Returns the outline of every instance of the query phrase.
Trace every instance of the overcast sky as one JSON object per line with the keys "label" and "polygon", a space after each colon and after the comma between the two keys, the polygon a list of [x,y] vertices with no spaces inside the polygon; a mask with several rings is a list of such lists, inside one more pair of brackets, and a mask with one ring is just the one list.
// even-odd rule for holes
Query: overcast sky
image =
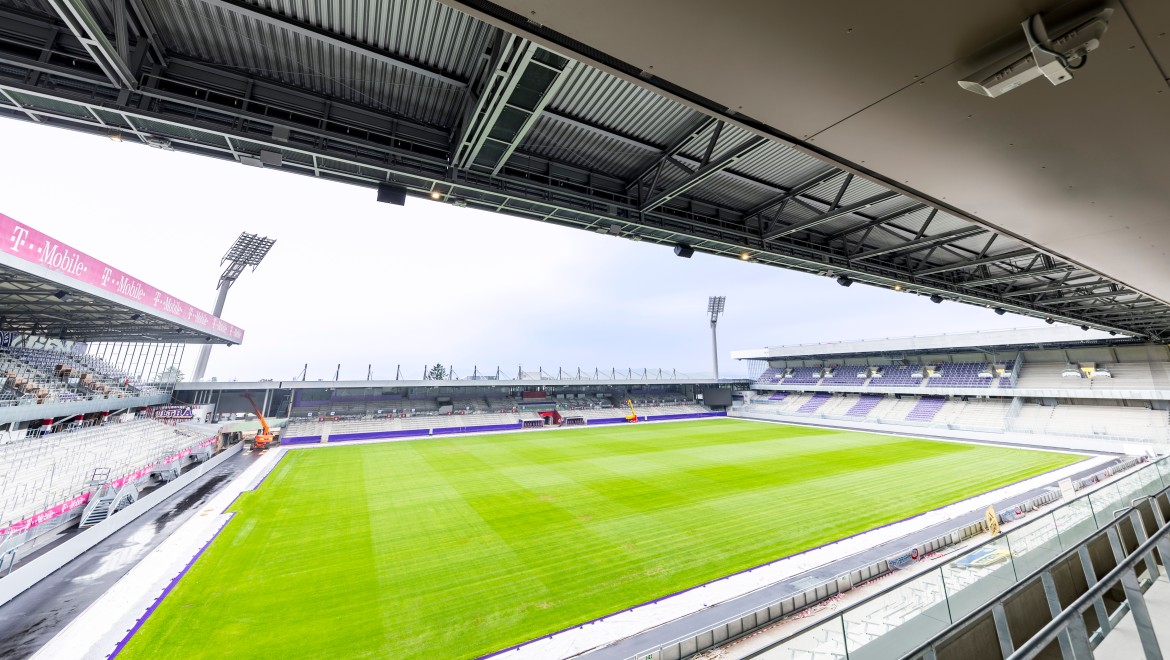
{"label": "overcast sky", "polygon": [[[229,295],[223,319],[245,329],[243,345],[213,350],[207,375],[223,380],[292,379],[307,362],[309,379],[331,378],[340,362],[342,379],[364,379],[370,363],[375,378],[393,378],[400,363],[405,377],[419,378],[425,364],[452,364],[460,377],[474,369],[515,373],[516,369],[665,368],[696,374],[710,372],[710,336],[705,309],[709,295],[727,295],[726,312],[719,325],[721,375],[743,375],[747,368],[729,359],[729,351],[773,345],[1035,326],[1043,321],[955,303],[932,304],[925,298],[859,285],[844,289],[832,279],[700,254],[680,260],[670,248],[412,198],[402,207],[376,203],[374,190],[173,152],[9,120],[0,120],[0,211],[207,311],[213,308],[222,255],[241,231],[266,235],[278,241],[258,270],[244,273]],[[192,372],[196,349],[186,352],[185,372]]]}

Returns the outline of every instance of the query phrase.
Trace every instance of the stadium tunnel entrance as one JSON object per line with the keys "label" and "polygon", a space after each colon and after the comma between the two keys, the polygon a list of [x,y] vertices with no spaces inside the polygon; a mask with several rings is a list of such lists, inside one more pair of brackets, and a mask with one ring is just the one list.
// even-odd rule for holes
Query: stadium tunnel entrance
{"label": "stadium tunnel entrance", "polygon": [[560,425],[562,421],[562,417],[557,410],[548,410],[546,411],[539,411],[538,413],[541,417],[545,426]]}

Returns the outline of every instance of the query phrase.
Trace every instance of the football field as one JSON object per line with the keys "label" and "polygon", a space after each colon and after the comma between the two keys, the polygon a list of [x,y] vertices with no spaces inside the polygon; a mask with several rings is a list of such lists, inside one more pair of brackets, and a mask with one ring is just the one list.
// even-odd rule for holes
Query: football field
{"label": "football field", "polygon": [[258,490],[246,493],[229,509],[237,514],[132,639],[120,658],[471,658],[1079,461],[1080,456],[724,419],[522,433],[289,451]]}

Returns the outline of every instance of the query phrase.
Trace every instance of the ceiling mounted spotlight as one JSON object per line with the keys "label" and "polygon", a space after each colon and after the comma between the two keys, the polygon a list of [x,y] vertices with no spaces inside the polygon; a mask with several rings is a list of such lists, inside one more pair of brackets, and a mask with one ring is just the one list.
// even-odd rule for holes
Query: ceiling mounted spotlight
{"label": "ceiling mounted spotlight", "polygon": [[747,261],[751,259],[751,255],[747,252],[745,251],[740,254],[740,259],[744,261]]}
{"label": "ceiling mounted spotlight", "polygon": [[68,292],[63,290],[59,290],[52,294],[52,296],[63,302],[69,299],[71,294]]}
{"label": "ceiling mounted spotlight", "polygon": [[440,200],[442,197],[442,193],[439,189],[435,189],[430,192],[430,197],[434,200]]}
{"label": "ceiling mounted spotlight", "polygon": [[936,294],[932,294],[929,299],[933,303],[937,304],[942,303],[944,299],[940,295]]}
{"label": "ceiling mounted spotlight", "polygon": [[1054,324],[1055,322],[1055,320],[1051,318],[1046,318],[1044,319],[1047,324]]}
{"label": "ceiling mounted spotlight", "polygon": [[142,315],[138,313],[134,313],[136,314],[133,314],[129,317],[131,321],[136,321],[140,319]]}
{"label": "ceiling mounted spotlight", "polygon": [[894,291],[902,291],[903,289],[902,285],[898,284],[895,284],[893,288]]}
{"label": "ceiling mounted spotlight", "polygon": [[837,278],[836,281],[838,284],[844,287],[849,287],[853,282],[848,276],[842,275]]}
{"label": "ceiling mounted spotlight", "polygon": [[1087,331],[1089,330],[1089,326],[1085,325],[1081,325],[1080,327],[1083,331]]}
{"label": "ceiling mounted spotlight", "polygon": [[1002,308],[998,307],[994,309],[994,312],[998,315],[1003,315],[1007,312]]}
{"label": "ceiling mounted spotlight", "polygon": [[693,247],[684,243],[680,243],[674,247],[674,252],[678,257],[685,258],[690,258],[694,253]]}
{"label": "ceiling mounted spotlight", "polygon": [[1114,336],[1116,336],[1118,332],[1110,330],[1112,331],[1109,331],[1109,335]]}

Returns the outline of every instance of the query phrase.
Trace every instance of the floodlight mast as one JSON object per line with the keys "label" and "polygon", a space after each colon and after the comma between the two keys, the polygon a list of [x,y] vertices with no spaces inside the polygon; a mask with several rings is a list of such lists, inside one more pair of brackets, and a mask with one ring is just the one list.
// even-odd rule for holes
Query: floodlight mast
{"label": "floodlight mast", "polygon": [[714,379],[719,380],[717,337],[716,329],[719,315],[724,311],[725,303],[725,296],[709,296],[708,312],[710,316],[710,324],[712,335],[712,355]]}
{"label": "floodlight mast", "polygon": [[[242,232],[221,260],[221,265],[228,264],[217,283],[218,294],[213,313],[216,318],[221,316],[225,304],[227,292],[246,267],[250,266],[254,271],[270,250],[276,240]],[[197,382],[203,380],[210,355],[211,345],[206,343],[201,348],[193,378]]]}

